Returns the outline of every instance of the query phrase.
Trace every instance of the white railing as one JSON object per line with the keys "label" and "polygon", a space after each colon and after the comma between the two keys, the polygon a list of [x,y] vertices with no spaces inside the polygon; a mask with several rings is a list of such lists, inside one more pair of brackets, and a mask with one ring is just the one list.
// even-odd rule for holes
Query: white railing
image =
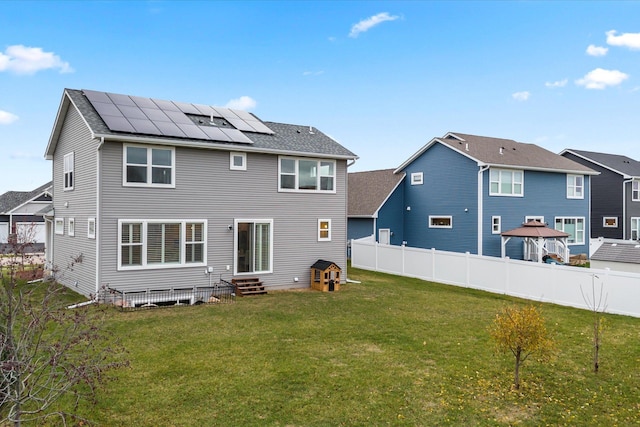
{"label": "white railing", "polygon": [[640,317],[640,274],[616,271],[556,265],[514,260],[507,258],[480,256],[467,253],[459,253],[380,244],[361,240],[351,240],[351,263],[353,267],[394,274],[447,284],[476,289],[538,301],[552,303],[584,309],[590,308],[585,301],[583,295],[591,296],[592,288],[594,284],[599,295],[601,286],[606,297],[606,312],[611,313]]}
{"label": "white railing", "polygon": [[568,246],[561,241],[553,239],[545,240],[545,244],[544,249],[549,254],[554,254],[561,258],[565,263],[569,263],[570,259],[570,250]]}

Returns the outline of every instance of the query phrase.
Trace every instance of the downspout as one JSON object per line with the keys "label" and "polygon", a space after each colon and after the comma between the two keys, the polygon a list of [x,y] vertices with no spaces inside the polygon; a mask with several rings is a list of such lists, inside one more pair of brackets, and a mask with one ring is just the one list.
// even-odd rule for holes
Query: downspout
{"label": "downspout", "polygon": [[480,168],[478,172],[478,221],[477,227],[478,229],[477,243],[478,245],[477,252],[478,256],[483,254],[483,215],[483,173],[490,168],[486,165]]}
{"label": "downspout", "polygon": [[[626,206],[626,184],[633,182],[633,178],[629,178],[631,179],[624,180],[622,184],[623,190],[622,195],[623,193],[623,210],[622,214],[623,228],[623,234],[622,239],[626,241],[626,221],[627,217]],[[628,237],[631,238],[631,236]]]}
{"label": "downspout", "polygon": [[96,152],[96,197],[95,228],[94,232],[95,238],[95,250],[96,254],[95,265],[95,291],[96,299],[98,298],[101,274],[100,273],[101,246],[100,241],[101,213],[100,209],[101,195],[100,189],[101,189],[101,151],[104,144],[104,137],[101,137]]}

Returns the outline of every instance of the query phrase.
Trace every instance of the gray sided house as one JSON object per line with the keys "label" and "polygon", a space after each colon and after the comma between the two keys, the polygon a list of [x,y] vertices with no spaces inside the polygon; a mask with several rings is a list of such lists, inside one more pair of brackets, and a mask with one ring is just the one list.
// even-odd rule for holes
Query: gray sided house
{"label": "gray sided house", "polygon": [[565,149],[560,155],[598,171],[600,174],[592,178],[591,212],[591,237],[596,238],[601,237],[611,239],[640,239],[640,162],[626,156],[572,149]]}
{"label": "gray sided house", "polygon": [[52,202],[51,192],[52,183],[49,182],[31,191],[8,191],[0,196],[0,253],[10,249],[7,243],[13,240],[16,244],[29,243],[28,251],[43,252],[46,238],[46,228],[42,210],[48,210]]}
{"label": "gray sided house", "polygon": [[[218,107],[85,90],[65,89],[46,151],[46,158],[52,160],[53,186],[53,213],[50,218],[52,245],[47,254],[47,262],[59,270],[58,280],[86,296],[96,294],[103,285],[121,291],[158,290],[209,285],[210,280],[257,277],[269,288],[281,289],[310,287],[310,267],[319,259],[330,260],[346,270],[347,202],[347,165],[358,157],[316,128],[272,122],[263,122],[251,113]],[[81,260],[71,268],[67,268],[78,256]]]}
{"label": "gray sided house", "polygon": [[402,182],[405,176],[403,173],[394,174],[394,169],[348,173],[348,186],[349,190],[348,203],[348,240],[371,236],[381,243],[398,245],[402,243],[403,225],[402,204],[404,199]]}

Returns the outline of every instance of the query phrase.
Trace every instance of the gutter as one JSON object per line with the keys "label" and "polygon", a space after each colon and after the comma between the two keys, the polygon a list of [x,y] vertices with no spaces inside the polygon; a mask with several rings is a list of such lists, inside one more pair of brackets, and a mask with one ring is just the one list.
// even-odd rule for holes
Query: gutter
{"label": "gutter", "polygon": [[[629,178],[629,179],[624,180],[622,184],[623,206],[623,219],[622,217],[623,225],[623,234],[622,239],[626,241],[626,221],[627,217],[626,202],[626,184],[633,182],[633,178]],[[631,238],[631,236],[628,237]]]}
{"label": "gutter", "polygon": [[488,165],[484,165],[479,168],[478,174],[478,216],[477,220],[478,222],[477,226],[478,230],[477,243],[477,254],[482,256],[483,252],[482,248],[483,244],[483,181],[483,173],[491,167]]}

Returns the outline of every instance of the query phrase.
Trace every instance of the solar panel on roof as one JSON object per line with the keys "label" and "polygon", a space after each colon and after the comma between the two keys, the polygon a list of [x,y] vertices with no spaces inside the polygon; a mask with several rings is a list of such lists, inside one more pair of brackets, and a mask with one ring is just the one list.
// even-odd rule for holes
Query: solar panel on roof
{"label": "solar panel on roof", "polygon": [[178,127],[190,138],[203,139],[207,140],[209,139],[205,133],[199,127],[194,124],[177,124]]}
{"label": "solar panel on roof", "polygon": [[117,105],[118,108],[127,119],[133,119],[131,118],[140,119],[147,119],[147,117],[144,113],[139,107],[135,106]]}
{"label": "solar panel on roof", "polygon": [[[245,111],[210,106],[169,101],[86,90],[84,93],[111,131],[115,131],[198,139],[226,142],[253,143],[242,131],[270,134],[274,133],[256,117]],[[214,123],[210,123],[210,117],[214,118]],[[217,127],[223,125],[228,127]]]}
{"label": "solar panel on roof", "polygon": [[130,98],[135,102],[135,103],[138,107],[143,108],[147,108],[158,109],[158,106],[149,98],[147,98],[134,96]]}
{"label": "solar panel on roof", "polygon": [[161,121],[153,121],[152,119],[153,124],[161,131],[164,136],[186,137],[185,133],[173,122]]}
{"label": "solar panel on roof", "polygon": [[252,144],[253,142],[241,132],[239,130],[223,128],[219,129],[228,136],[231,140],[231,141],[241,143],[248,143]]}
{"label": "solar panel on roof", "polygon": [[141,108],[141,109],[148,118],[154,121],[158,121],[171,122],[171,119],[162,111],[158,109],[144,108],[145,107]]}
{"label": "solar panel on roof", "polygon": [[204,126],[200,128],[200,129],[207,134],[208,137],[215,141],[228,142],[233,142],[230,137],[225,134],[220,128],[209,126]]}
{"label": "solar panel on roof", "polygon": [[114,104],[119,105],[137,106],[134,102],[130,97],[126,95],[115,94],[107,93],[108,96]]}
{"label": "solar panel on roof", "polygon": [[138,133],[150,134],[157,135],[163,135],[162,133],[150,120],[146,119],[128,118],[128,120]]}
{"label": "solar panel on roof", "polygon": [[133,127],[124,117],[112,116],[105,115],[101,117],[105,122],[109,129],[113,131],[132,132],[137,131]]}
{"label": "solar panel on roof", "polygon": [[164,100],[152,99],[152,101],[156,104],[158,108],[166,112],[166,111],[170,111],[181,112],[181,111],[173,102]]}
{"label": "solar panel on roof", "polygon": [[112,103],[111,99],[105,94],[107,93],[88,90],[83,90],[83,92],[88,99],[93,103],[94,102],[99,102]]}
{"label": "solar panel on roof", "polygon": [[101,116],[106,115],[120,117],[124,116],[120,110],[112,103],[96,102],[91,103]]}

